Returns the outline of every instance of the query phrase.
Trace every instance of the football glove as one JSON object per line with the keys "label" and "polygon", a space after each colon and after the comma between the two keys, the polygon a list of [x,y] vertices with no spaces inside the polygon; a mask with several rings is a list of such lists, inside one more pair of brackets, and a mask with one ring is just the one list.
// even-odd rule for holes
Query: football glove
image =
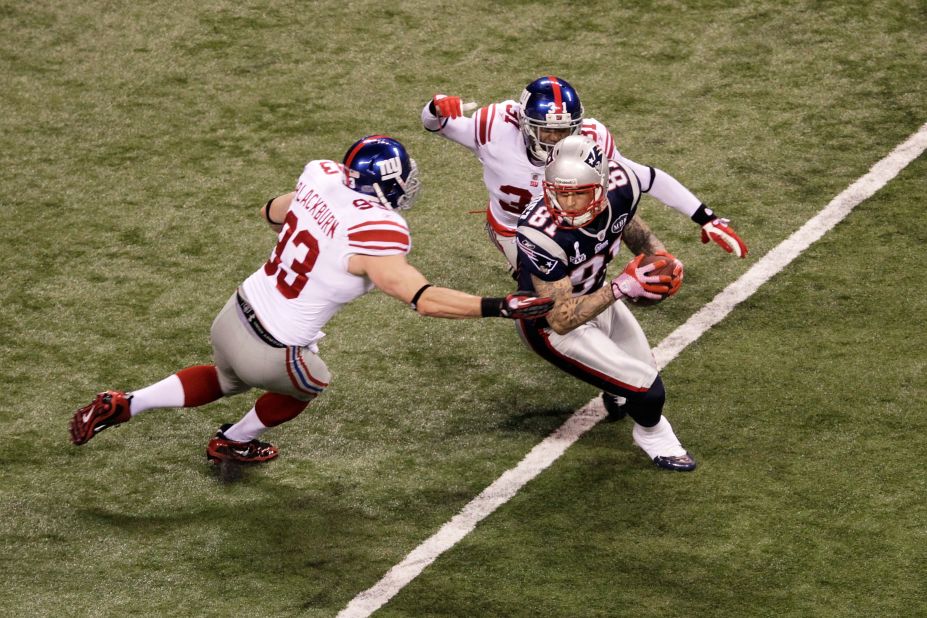
{"label": "football glove", "polygon": [[641,267],[640,263],[645,254],[639,254],[627,264],[625,268],[611,283],[612,292],[616,300],[625,297],[632,299],[643,298],[653,300],[661,300],[669,295],[671,287],[671,277],[667,276],[650,275],[646,274],[663,265],[660,261]]}
{"label": "football glove", "polygon": [[667,296],[671,296],[677,293],[682,284],[684,277],[684,267],[681,261],[676,258],[671,254],[665,251],[659,251],[654,254],[668,259],[674,266],[670,281],[670,289]]}
{"label": "football glove", "polygon": [[536,319],[544,316],[554,307],[554,300],[548,297],[536,297],[533,292],[523,291],[518,291],[509,294],[504,298],[483,298],[481,308],[483,317],[501,317],[511,319]]}
{"label": "football glove", "polygon": [[433,105],[435,109],[435,115],[441,118],[455,118],[459,117],[463,114],[463,110],[460,96],[451,96],[440,94],[436,94],[433,99]]}
{"label": "football glove", "polygon": [[745,244],[729,225],[730,220],[722,218],[715,218],[702,226],[701,235],[701,243],[708,243],[711,239],[718,244],[728,252],[742,258],[746,256],[748,250]]}

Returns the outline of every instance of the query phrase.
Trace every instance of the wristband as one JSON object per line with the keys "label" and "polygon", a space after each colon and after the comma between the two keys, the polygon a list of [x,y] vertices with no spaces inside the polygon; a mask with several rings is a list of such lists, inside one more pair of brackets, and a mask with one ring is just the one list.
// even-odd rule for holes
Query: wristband
{"label": "wristband", "polygon": [[505,299],[501,298],[483,297],[481,300],[481,317],[501,317],[503,304]]}
{"label": "wristband", "polygon": [[413,310],[417,310],[417,304],[424,291],[430,287],[434,287],[429,283],[424,284],[415,294],[411,300],[410,305]]}
{"label": "wristband", "polygon": [[702,226],[718,218],[713,211],[704,204],[701,204],[694,214],[690,218],[699,225]]}
{"label": "wristband", "polygon": [[272,220],[270,214],[271,206],[273,202],[276,198],[272,198],[267,201],[264,208],[265,212],[265,217],[270,224],[275,225],[283,225],[283,223],[279,223]]}

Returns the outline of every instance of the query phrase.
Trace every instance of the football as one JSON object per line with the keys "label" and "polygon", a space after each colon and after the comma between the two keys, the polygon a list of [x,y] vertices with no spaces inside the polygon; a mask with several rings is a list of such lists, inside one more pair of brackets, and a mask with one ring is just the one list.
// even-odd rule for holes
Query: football
{"label": "football", "polygon": [[[640,268],[650,264],[661,261],[665,261],[665,264],[647,273],[649,275],[663,275],[672,277],[674,267],[673,260],[659,255],[645,255],[640,264]],[[643,307],[654,305],[669,297],[665,296],[660,299],[639,298],[633,299],[629,299],[634,305]]]}

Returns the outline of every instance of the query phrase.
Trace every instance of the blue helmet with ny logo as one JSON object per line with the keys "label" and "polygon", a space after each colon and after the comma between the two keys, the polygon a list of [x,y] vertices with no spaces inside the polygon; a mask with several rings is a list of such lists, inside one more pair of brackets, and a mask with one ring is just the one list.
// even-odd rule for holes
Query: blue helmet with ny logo
{"label": "blue helmet with ny logo", "polygon": [[415,161],[410,158],[405,148],[398,140],[382,135],[369,135],[355,142],[347,151],[343,159],[344,181],[349,188],[374,198],[386,208],[404,210],[410,208],[420,192],[420,182]]}

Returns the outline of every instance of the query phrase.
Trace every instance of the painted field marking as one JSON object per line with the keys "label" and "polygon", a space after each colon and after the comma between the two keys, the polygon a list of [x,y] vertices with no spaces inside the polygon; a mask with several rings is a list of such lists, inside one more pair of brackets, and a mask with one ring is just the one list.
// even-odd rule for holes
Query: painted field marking
{"label": "painted field marking", "polygon": [[[825,208],[789,237],[755,263],[750,269],[664,339],[653,351],[661,370],[684,349],[721,320],[738,304],[748,297],[849,214],[853,208],[873,195],[927,149],[927,123],[831,201]],[[478,523],[511,498],[527,483],[548,467],[587,431],[606,416],[600,398],[596,397],[573,414],[555,431],[532,449],[519,464],[504,473],[434,534],[393,567],[372,587],[360,593],[338,614],[338,618],[366,618],[386,603],[436,559],[470,533]]]}

